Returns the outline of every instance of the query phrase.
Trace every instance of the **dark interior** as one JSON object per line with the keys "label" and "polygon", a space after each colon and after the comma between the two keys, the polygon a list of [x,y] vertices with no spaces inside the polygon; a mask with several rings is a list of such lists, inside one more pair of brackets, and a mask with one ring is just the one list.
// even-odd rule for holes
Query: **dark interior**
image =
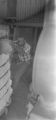
{"label": "dark interior", "polygon": [[[0,24],[10,25],[9,26],[10,32],[9,37],[12,41],[18,38],[19,37],[23,37],[26,41],[31,47],[31,52],[32,60],[28,62],[24,62],[16,64],[17,63],[13,62],[11,64],[11,70],[12,80],[13,84],[12,85],[13,89],[12,102],[10,106],[8,108],[8,112],[7,117],[4,113],[0,118],[0,120],[23,120],[23,119],[25,120],[27,110],[26,107],[28,100],[27,101],[27,96],[29,92],[29,86],[32,80],[32,71],[33,63],[34,55],[35,51],[39,36],[40,36],[41,31],[43,27],[44,15],[44,7],[42,10],[33,15],[32,15],[29,17],[23,20],[19,21],[18,21],[15,19],[7,18],[9,19],[0,19]],[[13,13],[14,15],[16,14],[14,13]],[[11,11],[14,12],[16,11]],[[14,7],[15,9],[15,6]]]}

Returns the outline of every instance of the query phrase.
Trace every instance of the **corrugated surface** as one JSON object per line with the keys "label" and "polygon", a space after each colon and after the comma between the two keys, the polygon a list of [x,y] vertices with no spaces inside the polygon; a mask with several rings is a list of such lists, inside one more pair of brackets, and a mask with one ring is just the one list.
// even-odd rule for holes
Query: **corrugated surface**
{"label": "corrugated surface", "polygon": [[6,17],[7,13],[7,0],[0,0],[0,18],[2,18]]}
{"label": "corrugated surface", "polygon": [[35,13],[41,9],[44,5],[45,4],[45,0],[40,1],[42,0],[17,0],[17,4],[16,11],[17,20],[20,19],[18,20],[23,19]]}
{"label": "corrugated surface", "polygon": [[7,0],[7,17],[16,17],[16,8],[17,0]]}
{"label": "corrugated surface", "polygon": [[0,0],[0,18],[17,18],[15,19],[19,20],[23,19],[35,13],[41,9],[44,5],[46,0]]}

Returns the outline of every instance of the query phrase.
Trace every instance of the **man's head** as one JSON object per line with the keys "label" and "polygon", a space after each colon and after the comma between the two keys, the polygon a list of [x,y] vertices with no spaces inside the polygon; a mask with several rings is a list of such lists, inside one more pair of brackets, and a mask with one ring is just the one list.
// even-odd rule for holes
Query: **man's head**
{"label": "man's head", "polygon": [[12,51],[12,47],[11,40],[7,39],[1,39],[0,42],[0,54],[5,53],[6,54],[10,54]]}

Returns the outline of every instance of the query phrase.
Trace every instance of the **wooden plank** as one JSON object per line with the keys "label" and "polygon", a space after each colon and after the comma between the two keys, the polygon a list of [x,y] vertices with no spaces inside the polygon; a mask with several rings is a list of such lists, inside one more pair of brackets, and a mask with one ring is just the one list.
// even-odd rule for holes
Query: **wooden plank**
{"label": "wooden plank", "polygon": [[39,23],[17,23],[15,24],[14,25],[14,26],[21,27],[43,27],[43,24]]}

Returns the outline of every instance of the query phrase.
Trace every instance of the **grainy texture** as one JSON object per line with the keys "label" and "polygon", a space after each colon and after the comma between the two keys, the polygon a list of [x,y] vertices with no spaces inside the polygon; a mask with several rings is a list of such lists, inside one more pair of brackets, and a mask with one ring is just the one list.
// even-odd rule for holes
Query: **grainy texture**
{"label": "grainy texture", "polygon": [[7,14],[7,0],[0,0],[0,18],[5,18]]}
{"label": "grainy texture", "polygon": [[34,14],[40,10],[41,9],[42,9],[45,4],[45,0],[40,1],[42,0],[0,0],[0,18],[16,18],[17,20],[21,20],[28,17],[33,14]]}
{"label": "grainy texture", "polygon": [[45,4],[45,0],[40,1],[42,0],[17,0],[17,11],[16,9],[17,13],[16,11],[17,20],[20,19],[18,20],[26,18],[40,10],[44,5]]}

